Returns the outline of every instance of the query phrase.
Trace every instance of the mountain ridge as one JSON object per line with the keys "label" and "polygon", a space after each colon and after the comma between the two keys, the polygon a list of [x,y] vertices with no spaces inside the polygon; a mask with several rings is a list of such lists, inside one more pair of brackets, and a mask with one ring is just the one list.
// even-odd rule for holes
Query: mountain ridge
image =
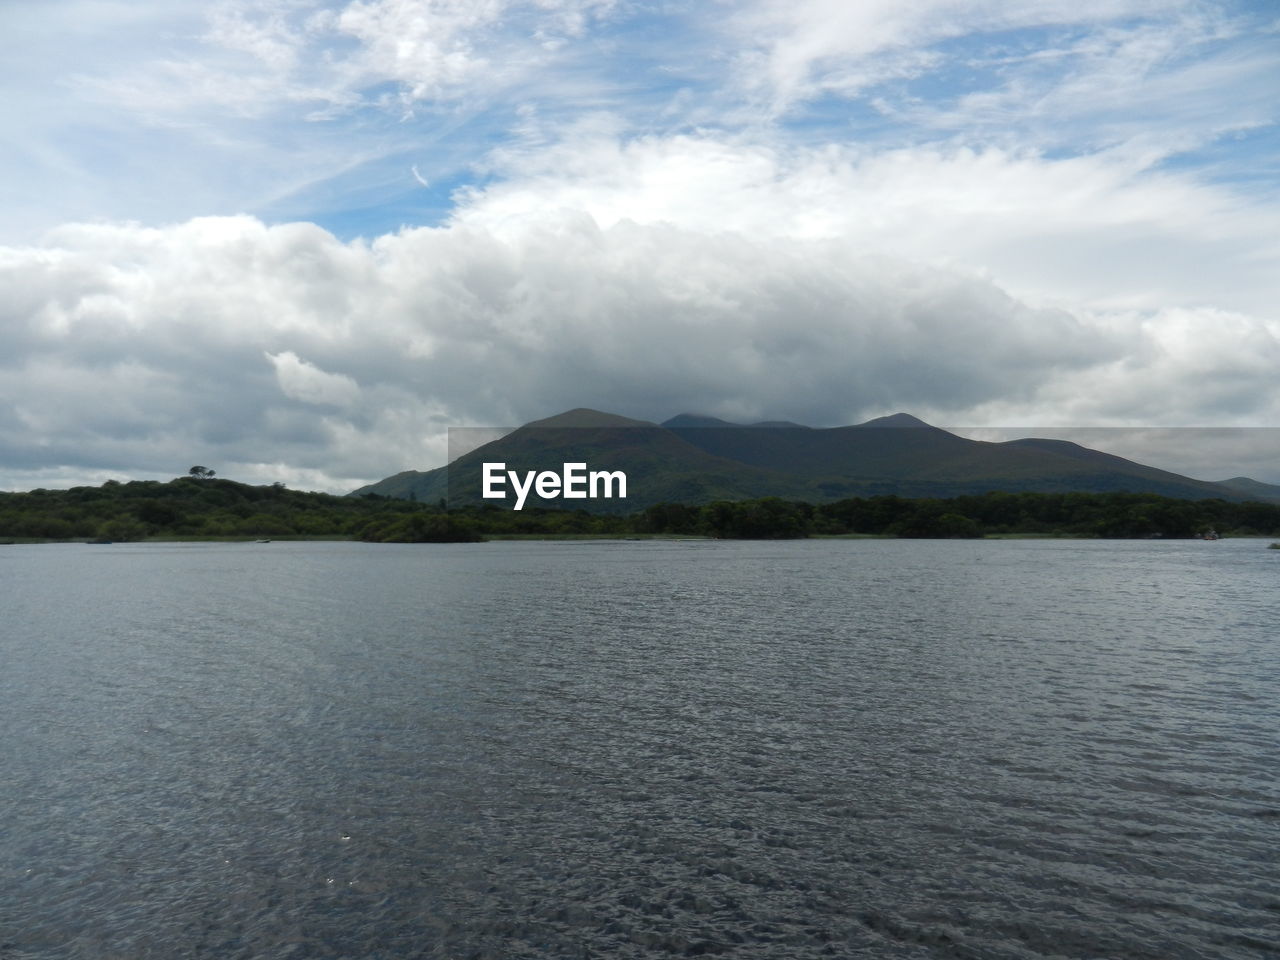
{"label": "mountain ridge", "polygon": [[[623,512],[662,502],[697,503],[774,496],[817,503],[859,496],[946,497],[995,491],[1056,493],[1130,491],[1189,499],[1262,500],[1280,502],[1280,487],[1238,476],[1224,482],[1202,481],[1062,440],[1030,437],[998,442],[967,439],[902,412],[847,426],[816,428],[781,420],[742,424],[693,413],[679,414],[659,424],[581,406],[529,423],[454,460],[449,466],[427,471],[404,471],[351,492],[355,496],[371,494],[455,505],[483,502],[480,484],[481,464],[498,461],[519,472],[559,469],[563,463],[583,462],[591,469],[622,470],[629,477],[627,500],[588,502],[593,511]],[[530,498],[530,505],[566,507],[564,500]]]}

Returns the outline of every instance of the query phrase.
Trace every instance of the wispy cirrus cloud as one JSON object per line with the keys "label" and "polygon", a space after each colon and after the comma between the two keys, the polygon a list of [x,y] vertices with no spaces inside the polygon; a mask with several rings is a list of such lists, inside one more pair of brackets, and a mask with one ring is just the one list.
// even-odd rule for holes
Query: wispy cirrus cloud
{"label": "wispy cirrus cloud", "polygon": [[[891,150],[948,142],[973,149],[1077,155],[1125,149],[1151,166],[1212,145],[1228,135],[1274,128],[1277,106],[1267,93],[1280,79],[1280,61],[1270,23],[1245,6],[1197,2],[928,0],[922,3],[747,0],[688,11],[608,0],[279,0],[135,5],[131,15],[92,13],[74,0],[51,0],[48,19],[26,15],[32,59],[14,72],[9,170],[14,228],[40,221],[31,181],[61,174],[60,188],[41,200],[48,226],[66,219],[131,217],[153,222],[205,213],[255,212],[272,219],[315,219],[346,236],[444,219],[452,205],[450,191],[492,178],[490,152],[537,141],[553,146],[590,117],[607,116],[621,139],[679,137],[707,132],[754,147]],[[1217,178],[1236,176],[1257,152],[1246,144],[1203,168]],[[87,21],[82,33],[63,37],[47,29],[54,12]],[[424,196],[410,171],[415,164],[436,191]]]}
{"label": "wispy cirrus cloud", "polygon": [[[318,0],[214,0],[210,3],[139,1],[129,7],[54,0],[41,6],[0,8],[0,25],[26,53],[0,69],[14,93],[0,110],[0,197],[9,209],[0,236],[20,240],[66,220],[105,218],[163,222],[207,213],[268,212],[279,218],[338,218],[354,209],[362,233],[391,228],[423,216],[411,203],[401,215],[378,208],[415,199],[410,167],[415,163],[434,181],[452,183],[516,122],[519,105],[540,96],[564,102],[597,98],[599,70],[584,76],[577,44],[591,27],[609,22],[614,0],[352,0],[335,4]],[[430,201],[435,208],[447,203],[447,193]]]}
{"label": "wispy cirrus cloud", "polygon": [[313,0],[220,0],[209,6],[200,31],[186,38],[171,55],[146,59],[114,72],[77,75],[75,82],[97,98],[150,112],[155,119],[195,109],[220,108],[241,116],[264,116],[285,109],[300,109],[304,119],[320,121],[363,108],[389,109],[408,116],[416,109],[441,107],[456,101],[484,99],[517,85],[535,85],[572,40],[582,37],[589,23],[607,16],[616,0],[542,0],[532,4],[515,0],[357,0],[336,4]]}
{"label": "wispy cirrus cloud", "polygon": [[[929,0],[908,4],[877,0],[853,4],[832,0],[764,0],[746,5],[728,23],[745,49],[739,55],[743,85],[765,99],[775,111],[783,112],[824,96],[857,97],[887,82],[922,77],[958,63],[969,69],[1012,65],[1020,59],[1009,55],[1033,38],[1017,35],[1017,31],[1037,30],[1035,59],[1069,52],[1056,47],[1072,29],[1087,30],[1095,40],[1104,33],[1117,37],[1147,27],[1143,21],[1157,20],[1162,31],[1183,23],[1195,6],[1188,0],[1172,3],[1149,0],[1112,0],[1070,3],[1059,0],[1035,0],[1014,4],[990,0]],[[960,79],[962,86],[982,81],[976,75]]]}

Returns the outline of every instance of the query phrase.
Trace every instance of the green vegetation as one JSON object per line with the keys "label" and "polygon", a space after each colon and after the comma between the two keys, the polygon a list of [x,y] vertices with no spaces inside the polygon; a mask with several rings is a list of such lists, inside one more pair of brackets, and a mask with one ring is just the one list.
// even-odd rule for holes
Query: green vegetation
{"label": "green vegetation", "polygon": [[0,538],[15,540],[309,538],[344,538],[383,542],[473,541],[487,537],[552,536],[699,536],[752,539],[858,535],[923,538],[956,538],[1021,535],[1126,538],[1188,538],[1213,530],[1227,535],[1280,536],[1280,504],[1174,499],[1151,494],[1117,493],[992,493],[943,499],[890,496],[857,497],[819,505],[774,497],[695,504],[661,503],[627,515],[533,508],[517,512],[491,504],[445,511],[442,504],[429,505],[374,495],[343,497],[289,490],[280,484],[253,486],[213,477],[211,472],[168,481],[105,482],[102,486],[0,494]]}
{"label": "green vegetation", "polygon": [[150,537],[173,537],[191,539],[295,536],[356,537],[365,525],[389,513],[398,515],[417,508],[408,502],[377,503],[323,494],[292,491],[280,484],[253,486],[212,477],[212,470],[199,478],[194,474],[171,481],[108,481],[99,487],[78,487],[67,490],[36,490],[26,493],[0,493],[0,536],[23,538],[135,540]]}
{"label": "green vegetation", "polygon": [[729,538],[776,538],[818,535],[863,535],[908,538],[963,538],[1024,535],[1144,539],[1149,538],[1192,538],[1214,530],[1227,535],[1252,536],[1280,533],[1280,505],[1209,500],[1181,500],[1150,494],[1116,493],[991,493],[942,499],[887,496],[848,499],[820,505],[774,499],[715,503],[701,508],[661,503],[629,518],[639,531],[701,534]]}

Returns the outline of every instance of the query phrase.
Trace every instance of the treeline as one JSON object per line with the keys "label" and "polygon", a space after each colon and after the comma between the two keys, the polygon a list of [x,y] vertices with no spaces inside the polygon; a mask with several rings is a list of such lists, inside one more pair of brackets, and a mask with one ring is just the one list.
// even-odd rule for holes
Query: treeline
{"label": "treeline", "polygon": [[492,505],[445,511],[443,504],[430,505],[370,495],[358,498],[289,490],[282,485],[252,486],[223,479],[184,477],[169,481],[106,482],[103,486],[0,494],[0,538],[137,540],[142,538],[339,537],[386,542],[459,541],[506,535],[684,535],[726,538],[793,538],[821,535],[859,534],[896,537],[949,538],[1018,534],[1121,538],[1187,538],[1214,530],[1224,535],[1280,535],[1280,505],[1212,500],[1184,500],[1134,493],[998,493],[942,499],[915,499],[892,496],[847,499],[820,505],[771,498],[700,505],[659,504],[626,516],[534,508],[518,512]]}
{"label": "treeline", "polygon": [[657,505],[642,513],[650,529],[746,538],[857,534],[909,538],[963,538],[1016,534],[1109,538],[1189,538],[1213,532],[1223,535],[1247,536],[1280,534],[1280,504],[1230,502],[1221,500],[1182,500],[1150,494],[1118,493],[992,493],[943,499],[888,496],[848,499],[818,505],[770,499],[709,505],[697,508],[678,505]]}
{"label": "treeline", "polygon": [[151,537],[186,537],[357,536],[362,526],[384,514],[402,515],[422,508],[408,501],[381,501],[377,503],[326,494],[295,491],[280,485],[254,486],[223,479],[184,477],[169,481],[108,481],[100,486],[0,494],[0,537],[51,539],[90,539],[133,540]]}

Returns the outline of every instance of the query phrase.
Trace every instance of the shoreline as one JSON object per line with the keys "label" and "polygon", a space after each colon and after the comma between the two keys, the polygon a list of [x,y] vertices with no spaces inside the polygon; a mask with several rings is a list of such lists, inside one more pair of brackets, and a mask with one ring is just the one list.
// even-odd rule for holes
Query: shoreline
{"label": "shoreline", "polygon": [[[806,537],[760,538],[721,538],[704,535],[655,533],[629,534],[568,533],[562,534],[514,534],[482,534],[480,541],[456,541],[461,542],[518,542],[603,541],[626,542],[657,541],[750,541],[760,542],[818,540],[910,540],[933,541],[1030,540],[1121,540],[1133,542],[1186,542],[1203,540],[1198,537],[1167,538],[1159,537],[1103,537],[1075,534],[1053,533],[996,533],[975,537],[900,537],[883,534],[812,534]],[[271,537],[193,536],[185,537],[167,536],[102,542],[94,538],[73,538],[59,539],[15,537],[0,538],[0,546],[75,544],[94,545],[184,543],[266,544],[273,542],[344,542],[367,543],[448,543],[453,541],[377,541],[342,535],[276,535]],[[1219,537],[1218,540],[1248,540],[1273,541],[1275,535],[1241,534]]]}

